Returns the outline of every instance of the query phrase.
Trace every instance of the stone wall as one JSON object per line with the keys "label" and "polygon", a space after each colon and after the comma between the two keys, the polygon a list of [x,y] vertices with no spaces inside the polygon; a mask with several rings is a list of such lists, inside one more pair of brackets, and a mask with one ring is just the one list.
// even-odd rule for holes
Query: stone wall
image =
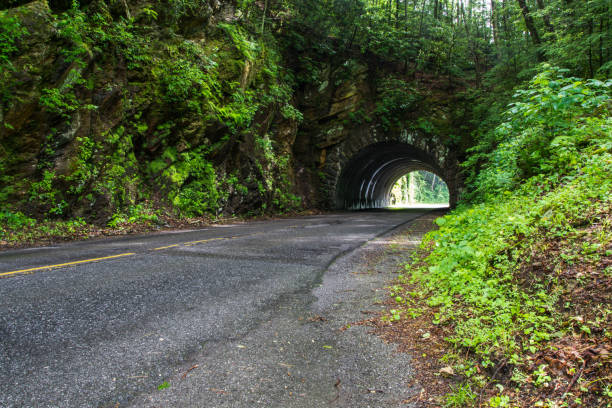
{"label": "stone wall", "polygon": [[[445,181],[449,189],[451,205],[455,204],[459,197],[463,181],[458,164],[459,160],[458,149],[452,147],[445,127],[451,129],[452,125],[445,107],[452,95],[445,91],[438,92],[433,100],[428,101],[426,106],[418,106],[406,114],[405,122],[409,125],[423,117],[432,118],[441,124],[434,132],[402,126],[385,126],[377,115],[377,105],[381,96],[377,93],[376,84],[384,75],[396,75],[396,73],[381,71],[380,67],[354,63],[348,79],[339,82],[335,77],[349,62],[345,62],[334,68],[330,65],[322,69],[319,87],[305,90],[300,107],[304,112],[306,120],[299,129],[294,150],[295,159],[302,167],[297,179],[304,189],[317,197],[310,197],[312,205],[328,208],[342,208],[346,206],[338,196],[340,190],[344,188],[343,174],[349,169],[353,160],[366,149],[386,143],[397,143],[407,148],[402,158],[413,161],[411,170],[427,170],[435,173]],[[365,202],[357,205],[368,207],[386,205],[386,203]],[[409,152],[410,148],[414,150],[413,158]]]}

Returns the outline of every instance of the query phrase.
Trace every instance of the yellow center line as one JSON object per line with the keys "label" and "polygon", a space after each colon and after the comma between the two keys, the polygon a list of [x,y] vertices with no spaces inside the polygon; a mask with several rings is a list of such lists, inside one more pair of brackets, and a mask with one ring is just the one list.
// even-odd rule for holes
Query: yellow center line
{"label": "yellow center line", "polygon": [[135,253],[125,253],[121,254],[110,256],[95,258],[76,261],[69,262],[60,264],[50,265],[19,270],[1,273],[0,272],[0,276],[4,276],[41,270],[57,268],[75,265],[92,262],[128,256],[135,255]]}
{"label": "yellow center line", "polygon": [[171,245],[162,247],[154,248],[154,250],[161,250],[170,248],[175,247],[181,245],[179,244],[173,244],[175,245]]}
{"label": "yellow center line", "polygon": [[203,243],[218,240],[224,240],[228,238],[222,237],[218,237],[220,238],[215,238],[207,239],[196,241],[192,241],[184,243],[183,245],[191,245],[199,243]]}
{"label": "yellow center line", "polygon": [[182,243],[165,246],[152,249],[156,251],[167,249],[175,247],[182,245],[187,246],[191,246],[195,244],[209,242],[217,240],[224,240],[234,238],[236,237],[227,238],[223,237],[219,237],[217,238],[213,238],[195,241],[186,242]]}
{"label": "yellow center line", "polygon": [[261,234],[263,233],[254,233],[252,234],[239,235],[228,237],[222,237],[212,238],[201,240],[185,242],[166,246],[155,248],[153,250],[157,251],[176,247],[181,245],[186,246],[192,246],[196,244],[209,242],[219,240],[228,240],[251,236]]}
{"label": "yellow center line", "polygon": [[[92,262],[136,255],[136,253],[124,253],[122,254],[76,261],[59,264],[43,266],[0,273],[0,276],[5,276],[42,270],[58,268],[82,264]],[[237,236],[213,238],[195,241],[186,242],[181,244],[176,244],[155,248],[152,250],[162,250],[172,248],[181,245],[190,246],[195,244],[209,242],[219,240],[226,240],[252,236],[261,234],[263,233],[252,233],[254,234],[237,235]]]}

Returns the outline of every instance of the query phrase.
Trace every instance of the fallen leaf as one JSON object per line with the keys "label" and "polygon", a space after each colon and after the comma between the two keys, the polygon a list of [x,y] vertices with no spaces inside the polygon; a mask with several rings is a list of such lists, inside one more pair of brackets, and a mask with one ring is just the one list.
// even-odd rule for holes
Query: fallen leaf
{"label": "fallen leaf", "polygon": [[442,368],[438,371],[443,375],[446,376],[454,376],[455,374],[454,370],[451,366],[447,366]]}

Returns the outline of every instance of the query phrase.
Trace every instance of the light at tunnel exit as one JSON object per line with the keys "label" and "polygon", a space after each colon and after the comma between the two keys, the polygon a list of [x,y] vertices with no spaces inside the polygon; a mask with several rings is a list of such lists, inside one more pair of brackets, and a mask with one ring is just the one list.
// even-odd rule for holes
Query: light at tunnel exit
{"label": "light at tunnel exit", "polygon": [[403,208],[426,207],[438,208],[448,207],[449,203],[449,191],[445,182],[434,173],[422,170],[417,170],[406,174],[399,178],[395,183],[389,193],[390,196],[388,200],[391,208]]}
{"label": "light at tunnel exit", "polygon": [[[351,156],[344,165],[336,184],[336,208],[340,209],[357,210],[379,208],[389,208],[392,187],[402,176],[417,171],[425,171],[433,173],[446,182],[453,179],[453,175],[439,163],[438,159],[426,151],[414,146],[401,142],[381,142],[367,146]],[[456,189],[448,188],[451,204],[455,201]]]}

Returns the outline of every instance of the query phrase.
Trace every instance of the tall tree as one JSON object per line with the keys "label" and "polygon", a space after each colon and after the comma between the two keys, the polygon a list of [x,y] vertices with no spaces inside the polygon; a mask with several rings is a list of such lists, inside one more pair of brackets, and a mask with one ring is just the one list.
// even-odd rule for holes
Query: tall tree
{"label": "tall tree", "polygon": [[554,32],[554,28],[551,22],[550,15],[546,9],[543,0],[536,0],[537,5],[539,9],[543,14],[543,21],[546,28],[549,33],[553,33]]}
{"label": "tall tree", "polygon": [[529,32],[533,42],[538,48],[537,53],[537,59],[540,61],[544,59],[543,54],[540,48],[542,42],[535,24],[525,0],[517,0],[523,16],[526,28]]}
{"label": "tall tree", "polygon": [[541,43],[541,39],[539,35],[535,24],[528,7],[525,0],[517,0],[519,6],[522,12],[526,28],[529,32],[534,44],[539,46]]}

